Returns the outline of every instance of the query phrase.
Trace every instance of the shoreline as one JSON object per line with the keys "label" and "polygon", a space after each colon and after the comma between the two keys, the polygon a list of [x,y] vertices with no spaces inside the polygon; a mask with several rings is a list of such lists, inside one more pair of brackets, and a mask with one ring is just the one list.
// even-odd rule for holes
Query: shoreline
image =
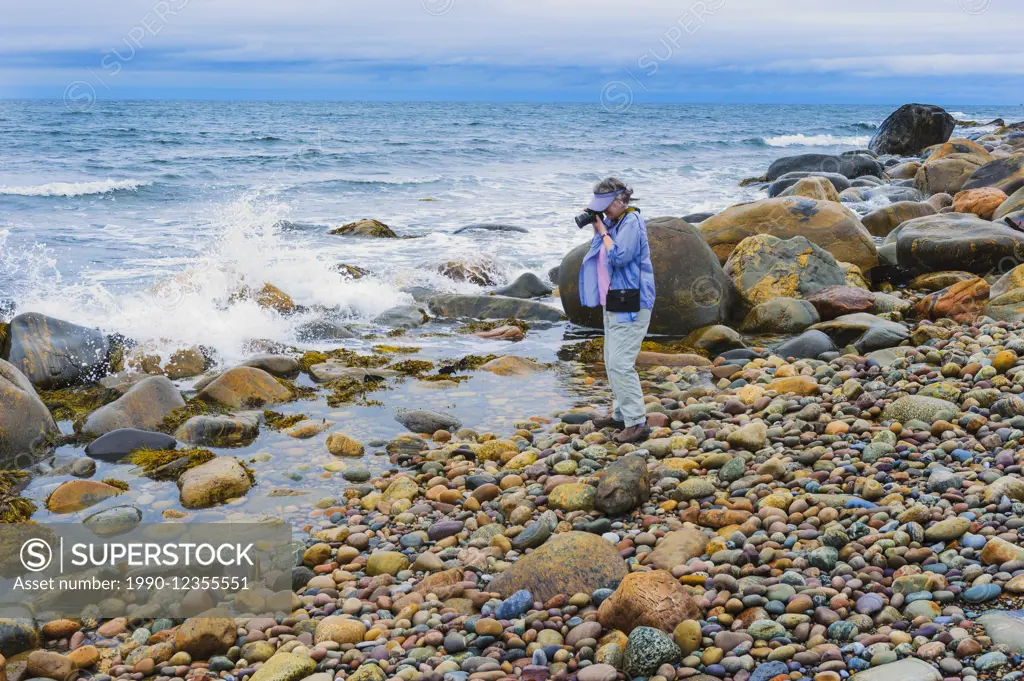
{"label": "shoreline", "polygon": [[[764,175],[768,197],[687,222],[676,218],[648,219],[660,295],[675,304],[658,309],[651,328],[683,331],[645,344],[641,375],[652,433],[645,444],[616,446],[590,420],[607,402],[597,343],[557,319],[586,325],[588,312],[573,305],[573,252],[547,282],[539,275],[510,285],[519,296],[434,296],[420,301],[432,318],[492,320],[454,333],[451,347],[472,346],[474,352],[442,358],[427,346],[434,328],[417,305],[398,306],[378,319],[394,331],[358,341],[373,351],[263,349],[243,365],[211,371],[200,347],[165,358],[83,327],[26,312],[3,328],[4,403],[24,410],[1,425],[7,442],[67,443],[47,503],[77,521],[98,510],[130,524],[108,461],[84,456],[86,441],[113,461],[130,454],[142,474],[125,481],[135,504],[168,520],[251,517],[247,504],[269,486],[286,494],[281,503],[251,510],[285,517],[305,540],[292,577],[294,612],[277,617],[58,621],[34,625],[0,622],[0,642],[10,681],[85,673],[98,681],[218,677],[232,681],[580,679],[815,681],[939,681],[943,679],[1014,679],[1024,653],[1024,616],[998,614],[1020,608],[1024,585],[1022,444],[1024,437],[1024,286],[1024,236],[1003,220],[1024,208],[1024,133],[1012,128],[973,140],[927,141],[928,130],[910,125],[916,151],[888,152],[885,123],[875,136],[882,151],[781,158]],[[290,295],[269,285],[238,294],[257,306],[294,310]],[[354,422],[367,412],[398,420],[389,437],[359,434]],[[123,432],[124,424],[183,443],[137,454],[143,435]],[[344,238],[381,238],[381,222],[348,224]],[[453,261],[445,276],[486,279],[487,268]],[[58,433],[49,410],[79,420],[78,434]],[[535,362],[516,349],[531,342],[559,360]],[[501,426],[464,428],[459,400],[477,404],[472,423]],[[226,487],[223,465],[248,470]],[[95,380],[104,384],[85,391],[64,386]],[[168,486],[186,474],[204,485]],[[133,362],[153,375],[120,373]],[[558,292],[563,310],[544,303]],[[287,497],[289,484],[311,494]],[[750,341],[778,337],[768,348]],[[13,492],[25,481],[4,479]]]}

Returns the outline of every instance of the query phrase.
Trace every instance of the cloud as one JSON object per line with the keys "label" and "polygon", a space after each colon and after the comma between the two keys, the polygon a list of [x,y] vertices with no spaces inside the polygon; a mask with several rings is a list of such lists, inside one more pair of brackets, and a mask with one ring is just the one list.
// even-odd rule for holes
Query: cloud
{"label": "cloud", "polygon": [[[257,91],[264,75],[268,96],[286,96],[289,91],[349,97],[346,88],[373,83],[375,92],[398,99],[410,91],[514,92],[533,83],[538,92],[591,93],[612,78],[631,78],[640,96],[678,96],[714,89],[714,80],[737,93],[772,93],[784,82],[787,91],[815,92],[824,73],[855,87],[861,79],[882,82],[881,91],[932,87],[931,79],[946,79],[961,90],[947,92],[950,99],[988,85],[993,99],[1016,100],[1014,77],[1024,75],[1018,33],[1024,18],[1024,4],[1013,0],[893,0],[790,0],[768,3],[758,0],[563,0],[417,0],[171,0],[40,0],[30,3],[8,3],[0,33],[0,68],[7,86],[0,95],[59,93],[71,78],[98,78],[113,96],[160,96],[161,87]],[[970,88],[955,84],[962,76],[976,76]]]}

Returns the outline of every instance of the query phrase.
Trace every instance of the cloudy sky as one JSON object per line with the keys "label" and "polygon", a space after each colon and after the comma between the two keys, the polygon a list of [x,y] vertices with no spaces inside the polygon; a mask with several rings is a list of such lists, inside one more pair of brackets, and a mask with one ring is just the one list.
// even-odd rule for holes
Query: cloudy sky
{"label": "cloudy sky", "polygon": [[899,103],[913,100],[949,104],[1024,104],[1024,2],[1017,0],[549,0],[43,0],[0,0],[0,97],[201,98],[271,99],[585,101],[690,102]]}

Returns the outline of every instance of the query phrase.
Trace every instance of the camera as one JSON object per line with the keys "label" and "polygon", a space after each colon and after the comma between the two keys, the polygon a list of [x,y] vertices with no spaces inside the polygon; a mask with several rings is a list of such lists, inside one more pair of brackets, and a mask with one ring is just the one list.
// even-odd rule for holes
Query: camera
{"label": "camera", "polygon": [[603,213],[587,209],[585,212],[575,217],[574,219],[579,229],[581,229],[593,223],[596,217],[600,217]]}

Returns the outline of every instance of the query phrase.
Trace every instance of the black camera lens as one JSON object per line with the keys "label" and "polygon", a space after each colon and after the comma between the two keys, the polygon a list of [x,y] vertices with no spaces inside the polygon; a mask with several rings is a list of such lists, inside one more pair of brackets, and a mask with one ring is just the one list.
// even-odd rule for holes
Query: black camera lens
{"label": "black camera lens", "polygon": [[599,212],[588,210],[583,213],[575,217],[574,219],[577,225],[581,229],[586,226],[593,223],[596,217],[600,216]]}

